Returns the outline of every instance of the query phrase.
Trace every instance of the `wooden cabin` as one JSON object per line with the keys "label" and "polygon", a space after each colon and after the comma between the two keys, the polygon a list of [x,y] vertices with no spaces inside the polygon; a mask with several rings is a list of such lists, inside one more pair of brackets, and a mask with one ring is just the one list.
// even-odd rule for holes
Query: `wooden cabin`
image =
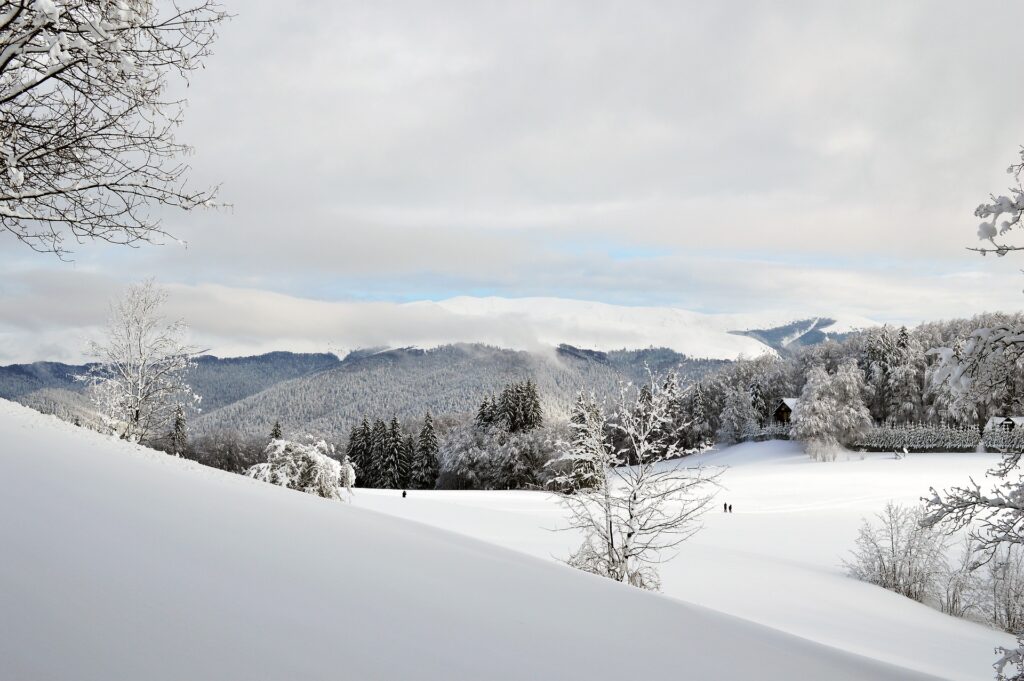
{"label": "wooden cabin", "polygon": [[786,424],[790,423],[793,412],[798,402],[798,398],[782,398],[779,402],[773,413],[773,422],[780,424]]}
{"label": "wooden cabin", "polygon": [[985,430],[992,430],[999,429],[1008,431],[1024,425],[1024,417],[1018,416],[998,416],[989,418],[985,426]]}

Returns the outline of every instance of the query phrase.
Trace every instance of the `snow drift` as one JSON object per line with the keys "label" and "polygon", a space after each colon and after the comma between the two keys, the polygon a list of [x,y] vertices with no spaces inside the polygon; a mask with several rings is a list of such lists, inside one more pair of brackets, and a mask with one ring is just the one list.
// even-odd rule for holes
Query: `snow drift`
{"label": "snow drift", "polygon": [[247,679],[621,679],[625,678],[762,679],[922,679],[931,677],[861,657],[707,609],[636,590],[459,535],[205,468],[86,431],[0,400],[0,547],[0,679]]}

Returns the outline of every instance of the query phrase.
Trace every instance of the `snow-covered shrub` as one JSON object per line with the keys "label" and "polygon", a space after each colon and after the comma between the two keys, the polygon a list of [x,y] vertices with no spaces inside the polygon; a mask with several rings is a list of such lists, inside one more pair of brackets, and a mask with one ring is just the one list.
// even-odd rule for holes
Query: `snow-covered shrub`
{"label": "snow-covered shrub", "polygon": [[340,462],[333,457],[334,447],[321,440],[306,444],[283,440],[273,440],[266,446],[267,462],[254,465],[245,473],[248,477],[331,499],[341,499],[341,489],[350,490],[355,483],[355,472],[347,460]]}
{"label": "snow-covered shrub", "polygon": [[755,430],[750,438],[758,441],[777,439],[789,439],[791,429],[790,424],[771,421]]}
{"label": "snow-covered shrub", "polygon": [[959,452],[974,451],[982,439],[976,427],[965,426],[914,424],[905,424],[899,425],[887,424],[869,428],[854,442],[854,446],[872,451],[900,451],[904,449],[915,452]]}
{"label": "snow-covered shrub", "polygon": [[1024,451],[1024,428],[1019,428],[1009,429],[998,427],[991,427],[986,428],[982,436],[982,441],[987,449],[997,451],[1010,451],[1019,452]]}
{"label": "snow-covered shrub", "polygon": [[984,578],[985,590],[989,597],[989,612],[992,625],[1006,631],[1015,633],[1024,632],[1024,548],[1012,544],[998,548],[984,567]]}
{"label": "snow-covered shrub", "polygon": [[976,545],[968,540],[963,546],[959,559],[955,564],[948,564],[939,579],[939,587],[936,593],[938,608],[947,615],[964,618],[982,610],[986,595],[979,572],[975,568]]}
{"label": "snow-covered shrub", "polygon": [[925,515],[923,508],[909,508],[889,502],[873,523],[865,519],[859,533],[852,556],[846,563],[851,576],[882,587],[922,603],[934,593],[945,568],[946,537],[933,529],[920,525]]}
{"label": "snow-covered shrub", "polygon": [[1020,633],[1017,639],[1017,648],[1009,649],[1001,647],[997,648],[997,653],[1001,656],[994,665],[997,674],[996,681],[1024,681],[1024,633]]}

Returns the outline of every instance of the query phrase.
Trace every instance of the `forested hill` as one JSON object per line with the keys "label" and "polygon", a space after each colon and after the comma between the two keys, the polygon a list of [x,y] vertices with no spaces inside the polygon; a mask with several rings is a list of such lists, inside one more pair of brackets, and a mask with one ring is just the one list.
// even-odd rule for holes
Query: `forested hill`
{"label": "forested hill", "polygon": [[695,360],[666,349],[595,352],[564,345],[547,353],[529,353],[473,344],[457,344],[426,350],[408,348],[372,353],[354,353],[332,369],[282,383],[220,409],[206,412],[192,422],[197,434],[230,428],[251,434],[267,433],[278,419],[288,431],[342,438],[361,417],[419,419],[426,411],[445,416],[473,413],[485,395],[499,391],[506,382],[530,379],[537,384],[546,415],[551,418],[565,417],[577,391],[583,389],[605,396],[617,391],[620,381],[644,381],[647,366],[657,374],[675,366],[686,383],[727,363],[719,360]]}
{"label": "forested hill", "polygon": [[782,356],[786,356],[803,347],[819,344],[827,340],[833,340],[840,341],[848,337],[850,333],[846,326],[837,326],[837,321],[833,319],[824,317],[817,317],[798,321],[776,327],[763,329],[750,329],[742,331],[735,331],[731,333],[750,337],[760,341]]}
{"label": "forested hill", "polygon": [[[233,358],[200,356],[187,381],[202,398],[203,411],[211,411],[268,388],[280,382],[332,368],[341,363],[333,353],[301,354],[286,352],[274,352],[258,356]],[[64,416],[77,413],[84,403],[81,393],[85,385],[73,378],[87,371],[89,365],[72,365],[49,362],[32,363],[0,367],[0,398],[15,400],[42,410]],[[62,414],[62,403],[67,407]]]}

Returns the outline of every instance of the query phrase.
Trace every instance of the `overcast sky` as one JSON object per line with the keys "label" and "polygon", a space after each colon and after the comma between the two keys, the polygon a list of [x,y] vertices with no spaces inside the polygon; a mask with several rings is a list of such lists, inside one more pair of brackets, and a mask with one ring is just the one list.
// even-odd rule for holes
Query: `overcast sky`
{"label": "overcast sky", "polygon": [[[883,321],[909,321],[1024,308],[1024,259],[983,259],[964,250],[975,241],[975,205],[1011,182],[1004,171],[1024,139],[1024,88],[1019,88],[1016,50],[1024,9],[1020,2],[646,2],[380,2],[225,0],[236,17],[224,26],[213,57],[187,90],[190,106],[180,138],[196,147],[194,180],[219,184],[232,209],[170,216],[168,226],[189,244],[137,250],[95,245],[78,248],[73,265],[32,253],[0,233],[0,362],[72,357],[118,287],[152,274],[190,304],[203,331],[220,336],[231,349],[273,347],[284,339],[278,326],[238,331],[225,317],[231,301],[245,300],[268,319],[304,299],[388,309],[387,303],[465,295],[556,296],[629,305],[666,305],[706,312],[779,311],[786,314],[855,314]],[[323,330],[322,320],[293,319],[294,336],[316,344],[359,345],[360,331]]]}

